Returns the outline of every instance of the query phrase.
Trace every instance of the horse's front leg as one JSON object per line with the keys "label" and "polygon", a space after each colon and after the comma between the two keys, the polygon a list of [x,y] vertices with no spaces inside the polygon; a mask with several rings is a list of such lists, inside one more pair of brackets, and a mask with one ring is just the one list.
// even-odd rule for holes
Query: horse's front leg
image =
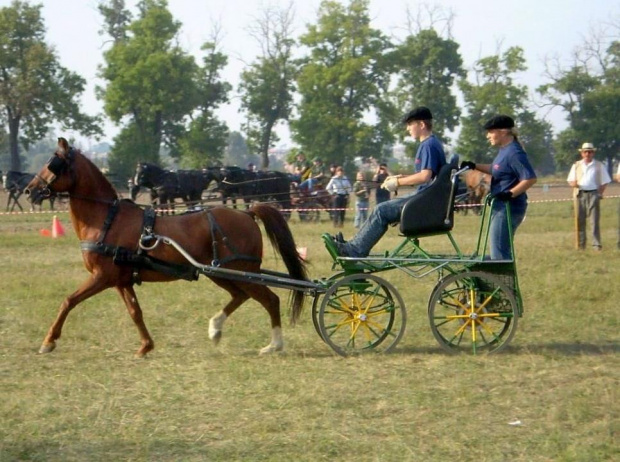
{"label": "horse's front leg", "polygon": [[116,288],[125,303],[130,315],[137,327],[141,338],[141,347],[136,353],[136,357],[143,357],[150,351],[154,349],[154,343],[149,333],[143,320],[142,311],[136,296],[133,286],[117,286]]}
{"label": "horse's front leg", "polygon": [[103,279],[93,274],[89,278],[79,289],[70,295],[62,302],[56,319],[50,328],[40,348],[39,353],[48,353],[54,350],[56,345],[56,341],[61,337],[62,329],[64,323],[69,313],[76,305],[107,288],[110,287]]}

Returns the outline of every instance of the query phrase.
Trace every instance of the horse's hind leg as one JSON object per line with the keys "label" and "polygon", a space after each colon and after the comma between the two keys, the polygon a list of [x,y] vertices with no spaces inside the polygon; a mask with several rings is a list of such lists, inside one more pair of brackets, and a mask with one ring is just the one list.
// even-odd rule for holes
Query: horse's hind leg
{"label": "horse's hind leg", "polygon": [[250,297],[261,303],[270,315],[272,332],[271,341],[268,345],[260,350],[260,354],[265,354],[284,350],[284,345],[281,327],[280,304],[280,299],[273,291],[266,286],[255,284],[244,284],[243,289]]}
{"label": "horse's hind leg", "polygon": [[143,320],[142,311],[136,296],[133,286],[117,286],[116,288],[125,303],[131,317],[138,329],[141,339],[141,347],[136,353],[136,357],[143,357],[154,348],[154,343],[149,333]]}
{"label": "horse's hind leg", "polygon": [[210,319],[209,326],[209,338],[217,345],[221,338],[223,325],[227,318],[242,304],[249,298],[244,291],[240,290],[234,282],[221,279],[212,279],[216,284],[228,291],[232,298],[228,304],[218,313]]}
{"label": "horse's hind leg", "polygon": [[48,353],[54,350],[56,345],[55,341],[61,337],[62,329],[64,323],[70,311],[81,302],[109,287],[105,282],[95,276],[91,276],[79,289],[70,295],[62,302],[56,319],[50,328],[40,348],[39,353]]}

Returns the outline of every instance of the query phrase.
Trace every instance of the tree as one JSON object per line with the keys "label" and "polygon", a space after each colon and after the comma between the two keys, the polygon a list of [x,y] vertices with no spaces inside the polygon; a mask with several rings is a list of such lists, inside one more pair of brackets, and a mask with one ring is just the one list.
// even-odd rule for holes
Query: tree
{"label": "tree", "polygon": [[241,93],[241,106],[248,114],[248,120],[245,128],[251,150],[259,154],[262,168],[267,168],[269,164],[269,150],[277,140],[274,130],[279,121],[288,120],[292,105],[296,68],[292,56],[293,40],[291,31],[294,18],[292,3],[286,8],[279,10],[268,8],[262,11],[263,15],[255,20],[255,27],[250,29],[250,33],[260,45],[262,52],[261,56],[242,73],[239,89]]}
{"label": "tree", "polygon": [[[175,156],[180,155],[175,143],[184,131],[183,122],[195,107],[199,90],[196,84],[196,75],[198,68],[193,58],[176,45],[174,40],[180,28],[180,23],[174,20],[167,8],[167,0],[143,0],[138,3],[139,17],[127,26],[125,39],[121,35],[104,54],[105,65],[101,67],[99,75],[107,82],[107,86],[98,88],[98,95],[104,102],[104,110],[113,122],[120,124],[129,117],[129,124],[115,141],[112,154],[120,166],[134,165],[137,160],[158,163],[161,145],[167,145]],[[120,143],[129,141],[136,150],[129,152]],[[119,157],[122,153],[130,157],[121,162]],[[131,172],[123,171],[116,174],[126,174]]]}
{"label": "tree", "polygon": [[225,123],[216,118],[214,111],[222,104],[228,101],[228,95],[232,87],[229,83],[222,80],[221,72],[228,62],[227,57],[217,50],[218,42],[217,33],[214,32],[212,41],[207,42],[202,46],[202,50],[208,52],[203,59],[203,67],[199,69],[196,76],[197,96],[196,102],[197,106],[196,115],[192,116],[188,129],[180,137],[178,145],[182,165],[186,167],[197,168],[220,161],[224,155],[228,136],[228,128]]}
{"label": "tree", "polygon": [[489,146],[482,128],[484,122],[494,115],[501,113],[510,115],[514,117],[520,132],[520,137],[526,147],[530,160],[535,167],[548,163],[547,155],[550,151],[551,127],[547,122],[540,121],[528,107],[528,90],[526,86],[515,84],[514,77],[516,73],[527,69],[523,55],[523,50],[519,47],[510,47],[505,53],[482,58],[474,64],[475,84],[463,79],[459,83],[465,102],[468,114],[462,118],[462,129],[458,139],[457,152],[464,158],[479,162],[490,163],[496,154],[496,149]]}
{"label": "tree", "polygon": [[[424,105],[430,108],[434,116],[433,131],[442,141],[446,142],[450,139],[445,135],[446,130],[453,131],[458,124],[460,113],[457,103],[456,96],[453,91],[455,80],[466,76],[462,66],[462,59],[458,51],[459,45],[452,40],[441,38],[434,29],[426,29],[407,37],[390,56],[397,70],[398,80],[393,96],[396,107],[403,108],[401,112],[413,107]],[[402,133],[402,127],[399,123],[397,132]]]}
{"label": "tree", "polygon": [[61,66],[54,49],[45,42],[45,28],[41,14],[42,5],[31,6],[26,2],[14,0],[11,6],[0,8],[0,106],[3,112],[3,118],[8,125],[10,152],[10,169],[21,170],[21,161],[19,153],[20,142],[27,150],[30,143],[37,141],[45,136],[52,122],[60,122],[65,129],[72,129],[86,135],[101,134],[97,117],[88,116],[80,111],[79,99],[84,90],[86,82],[82,77]]}
{"label": "tree", "polygon": [[235,165],[245,167],[249,162],[256,163],[257,161],[257,157],[250,154],[246,141],[241,133],[233,130],[229,135],[224,162],[228,165]]}
{"label": "tree", "polygon": [[132,20],[132,14],[126,9],[124,0],[110,0],[107,2],[102,2],[98,5],[98,9],[104,20],[104,29],[98,33],[101,35],[108,34],[114,42],[121,42],[127,39],[127,33],[128,27]]}
{"label": "tree", "polygon": [[320,4],[318,25],[310,25],[307,32],[301,38],[301,44],[309,48],[309,54],[303,61],[297,80],[301,101],[298,107],[299,117],[291,122],[294,138],[310,156],[321,156],[325,162],[351,163],[356,156],[377,156],[391,136],[387,134],[385,125],[378,122],[373,123],[365,121],[372,118],[373,110],[379,107],[389,83],[389,74],[384,54],[391,44],[381,32],[370,27],[370,20],[368,12],[368,0],[351,0],[346,8],[337,2],[325,0]]}
{"label": "tree", "polygon": [[[444,143],[449,141],[445,130],[454,131],[459,121],[460,112],[454,92],[455,80],[466,76],[463,66],[462,58],[459,53],[459,45],[452,38],[451,34],[453,18],[452,12],[440,7],[421,4],[414,13],[407,8],[407,24],[408,34],[389,56],[398,79],[396,87],[391,96],[400,115],[412,107],[427,106],[432,110],[434,116],[433,131]],[[402,125],[397,123],[397,134],[403,135]]]}
{"label": "tree", "polygon": [[583,45],[575,50],[571,67],[564,69],[557,60],[548,59],[546,63],[546,76],[550,81],[537,89],[544,99],[543,106],[558,107],[565,112],[569,127],[557,137],[554,144],[557,150],[555,158],[559,166],[567,167],[578,158],[577,150],[581,143],[586,141],[594,143],[599,148],[599,155],[606,157],[610,175],[614,160],[620,147],[620,126],[617,121],[617,116],[620,112],[620,41],[610,41],[606,28],[599,28]]}

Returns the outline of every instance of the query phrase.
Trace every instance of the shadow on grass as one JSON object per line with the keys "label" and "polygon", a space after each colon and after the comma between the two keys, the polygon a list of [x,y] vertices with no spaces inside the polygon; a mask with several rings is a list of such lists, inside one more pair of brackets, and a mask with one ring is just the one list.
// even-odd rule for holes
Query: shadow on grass
{"label": "shadow on grass", "polygon": [[[570,343],[557,342],[553,343],[531,344],[521,346],[519,345],[508,345],[504,349],[497,353],[497,355],[521,355],[544,354],[556,354],[564,356],[568,356],[589,355],[593,356],[604,355],[610,355],[620,353],[620,344],[616,343],[603,343],[599,344],[587,343]],[[416,347],[398,348],[393,354],[411,354],[440,355],[453,356],[438,346],[436,347]]]}
{"label": "shadow on grass", "polygon": [[32,442],[27,441],[4,444],[0,452],[3,460],[20,460],[53,462],[58,461],[67,462],[88,460],[89,462],[123,460],[216,460],[225,460],[229,457],[235,458],[243,456],[242,452],[226,446],[218,447],[216,441],[192,441],[173,439],[153,439],[133,442],[108,440],[87,442],[80,442],[73,439],[60,443],[56,440],[52,440]]}

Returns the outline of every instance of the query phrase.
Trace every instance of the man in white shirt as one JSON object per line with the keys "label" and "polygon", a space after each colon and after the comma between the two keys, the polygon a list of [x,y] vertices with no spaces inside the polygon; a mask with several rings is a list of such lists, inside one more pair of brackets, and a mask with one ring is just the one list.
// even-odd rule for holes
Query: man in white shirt
{"label": "man in white shirt", "polygon": [[602,247],[600,235],[600,201],[607,186],[611,181],[605,166],[594,158],[595,149],[593,143],[583,143],[580,151],[582,159],[576,162],[572,166],[567,179],[569,185],[573,187],[573,195],[575,202],[576,228],[577,238],[577,248],[581,250],[585,249],[586,241],[586,219],[589,215],[591,221],[593,240],[592,244],[594,250],[600,251]]}
{"label": "man in white shirt", "polygon": [[326,188],[326,189],[334,198],[333,202],[334,210],[332,215],[335,227],[343,227],[346,209],[348,201],[348,197],[352,190],[351,184],[347,177],[344,174],[344,169],[339,165],[336,169],[335,174],[330,180]]}

